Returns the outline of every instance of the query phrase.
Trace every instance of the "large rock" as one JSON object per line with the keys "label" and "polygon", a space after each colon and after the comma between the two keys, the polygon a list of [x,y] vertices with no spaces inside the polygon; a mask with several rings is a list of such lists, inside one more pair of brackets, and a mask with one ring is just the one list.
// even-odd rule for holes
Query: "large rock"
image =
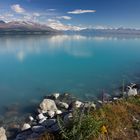
{"label": "large rock", "polygon": [[84,104],[80,101],[75,101],[75,107],[77,108],[79,108]]}
{"label": "large rock", "polygon": [[40,107],[42,111],[42,113],[48,113],[46,112],[51,110],[52,111],[56,111],[57,109],[56,105],[54,101],[50,99],[45,99],[41,102]]}
{"label": "large rock", "polygon": [[135,88],[131,88],[133,87],[128,86],[129,89],[127,93],[128,96],[135,96],[139,93],[137,93],[137,89]]}
{"label": "large rock", "polygon": [[7,138],[5,133],[5,129],[2,127],[0,127],[0,140],[7,140]]}
{"label": "large rock", "polygon": [[69,105],[67,103],[63,102],[57,102],[57,105],[58,107],[68,109],[69,107]]}
{"label": "large rock", "polygon": [[46,128],[44,126],[38,125],[37,126],[33,126],[32,129],[32,131],[36,133],[40,133],[45,132]]}
{"label": "large rock", "polygon": [[48,119],[42,123],[42,124],[40,125],[45,126],[46,130],[47,129],[54,125],[57,121],[56,119]]}

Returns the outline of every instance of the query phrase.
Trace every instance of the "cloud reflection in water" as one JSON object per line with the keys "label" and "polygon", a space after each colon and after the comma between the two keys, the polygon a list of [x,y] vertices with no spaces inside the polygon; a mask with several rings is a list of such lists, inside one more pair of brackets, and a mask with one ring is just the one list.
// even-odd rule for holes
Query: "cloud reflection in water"
{"label": "cloud reflection in water", "polygon": [[92,53],[86,49],[86,45],[85,47],[81,46],[80,45],[81,42],[87,39],[87,37],[79,35],[58,35],[56,36],[14,36],[16,37],[9,36],[1,37],[0,40],[1,44],[0,45],[0,54],[8,54],[16,56],[17,59],[22,62],[27,56],[32,54],[35,55],[42,53],[46,53],[48,55],[52,55],[63,52],[63,53],[67,53],[69,55],[76,57],[88,57],[92,56]]}

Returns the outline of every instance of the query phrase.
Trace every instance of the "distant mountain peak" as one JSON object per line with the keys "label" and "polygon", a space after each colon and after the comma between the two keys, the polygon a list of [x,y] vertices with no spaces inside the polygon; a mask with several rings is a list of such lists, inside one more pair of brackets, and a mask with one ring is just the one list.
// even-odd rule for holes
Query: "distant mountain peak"
{"label": "distant mountain peak", "polygon": [[2,20],[0,20],[0,24],[5,24],[6,22]]}
{"label": "distant mountain peak", "polygon": [[58,33],[58,31],[46,25],[34,22],[28,21],[12,21],[5,23],[7,22],[1,21],[0,22],[0,34],[9,33],[13,34],[12,33],[12,32],[15,33],[21,32],[25,33],[27,33],[36,34],[34,33],[43,34]]}

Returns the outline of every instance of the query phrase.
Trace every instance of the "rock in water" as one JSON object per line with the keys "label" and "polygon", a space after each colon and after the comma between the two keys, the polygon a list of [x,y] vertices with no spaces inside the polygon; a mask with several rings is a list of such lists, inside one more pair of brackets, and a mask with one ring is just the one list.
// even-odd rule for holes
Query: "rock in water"
{"label": "rock in water", "polygon": [[53,95],[56,100],[60,95],[59,93],[54,93]]}
{"label": "rock in water", "polygon": [[31,128],[30,124],[26,123],[22,126],[21,130],[23,131]]}
{"label": "rock in water", "polygon": [[35,119],[31,116],[29,116],[29,120],[32,121]]}
{"label": "rock in water", "polygon": [[7,140],[7,138],[5,133],[5,129],[2,127],[0,127],[0,140]]}
{"label": "rock in water", "polygon": [[56,105],[54,101],[50,99],[45,99],[41,102],[40,107],[42,111],[42,113],[45,113],[50,110],[52,111],[56,111],[57,109]]}

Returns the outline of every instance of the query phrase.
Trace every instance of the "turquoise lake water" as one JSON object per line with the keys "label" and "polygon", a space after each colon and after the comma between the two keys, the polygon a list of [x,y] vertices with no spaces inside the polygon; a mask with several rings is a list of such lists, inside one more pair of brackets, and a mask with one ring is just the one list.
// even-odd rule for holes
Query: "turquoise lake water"
{"label": "turquoise lake water", "polygon": [[2,107],[6,105],[6,104],[19,103],[26,106],[27,104],[39,101],[43,96],[54,92],[58,92],[62,93],[66,92],[71,93],[83,99],[87,99],[92,97],[96,97],[101,94],[103,90],[110,94],[115,90],[121,85],[123,80],[127,83],[128,82],[140,82],[140,38],[128,38],[106,37],[89,37],[77,35],[58,35],[56,36],[6,36],[0,37],[0,105]]}

